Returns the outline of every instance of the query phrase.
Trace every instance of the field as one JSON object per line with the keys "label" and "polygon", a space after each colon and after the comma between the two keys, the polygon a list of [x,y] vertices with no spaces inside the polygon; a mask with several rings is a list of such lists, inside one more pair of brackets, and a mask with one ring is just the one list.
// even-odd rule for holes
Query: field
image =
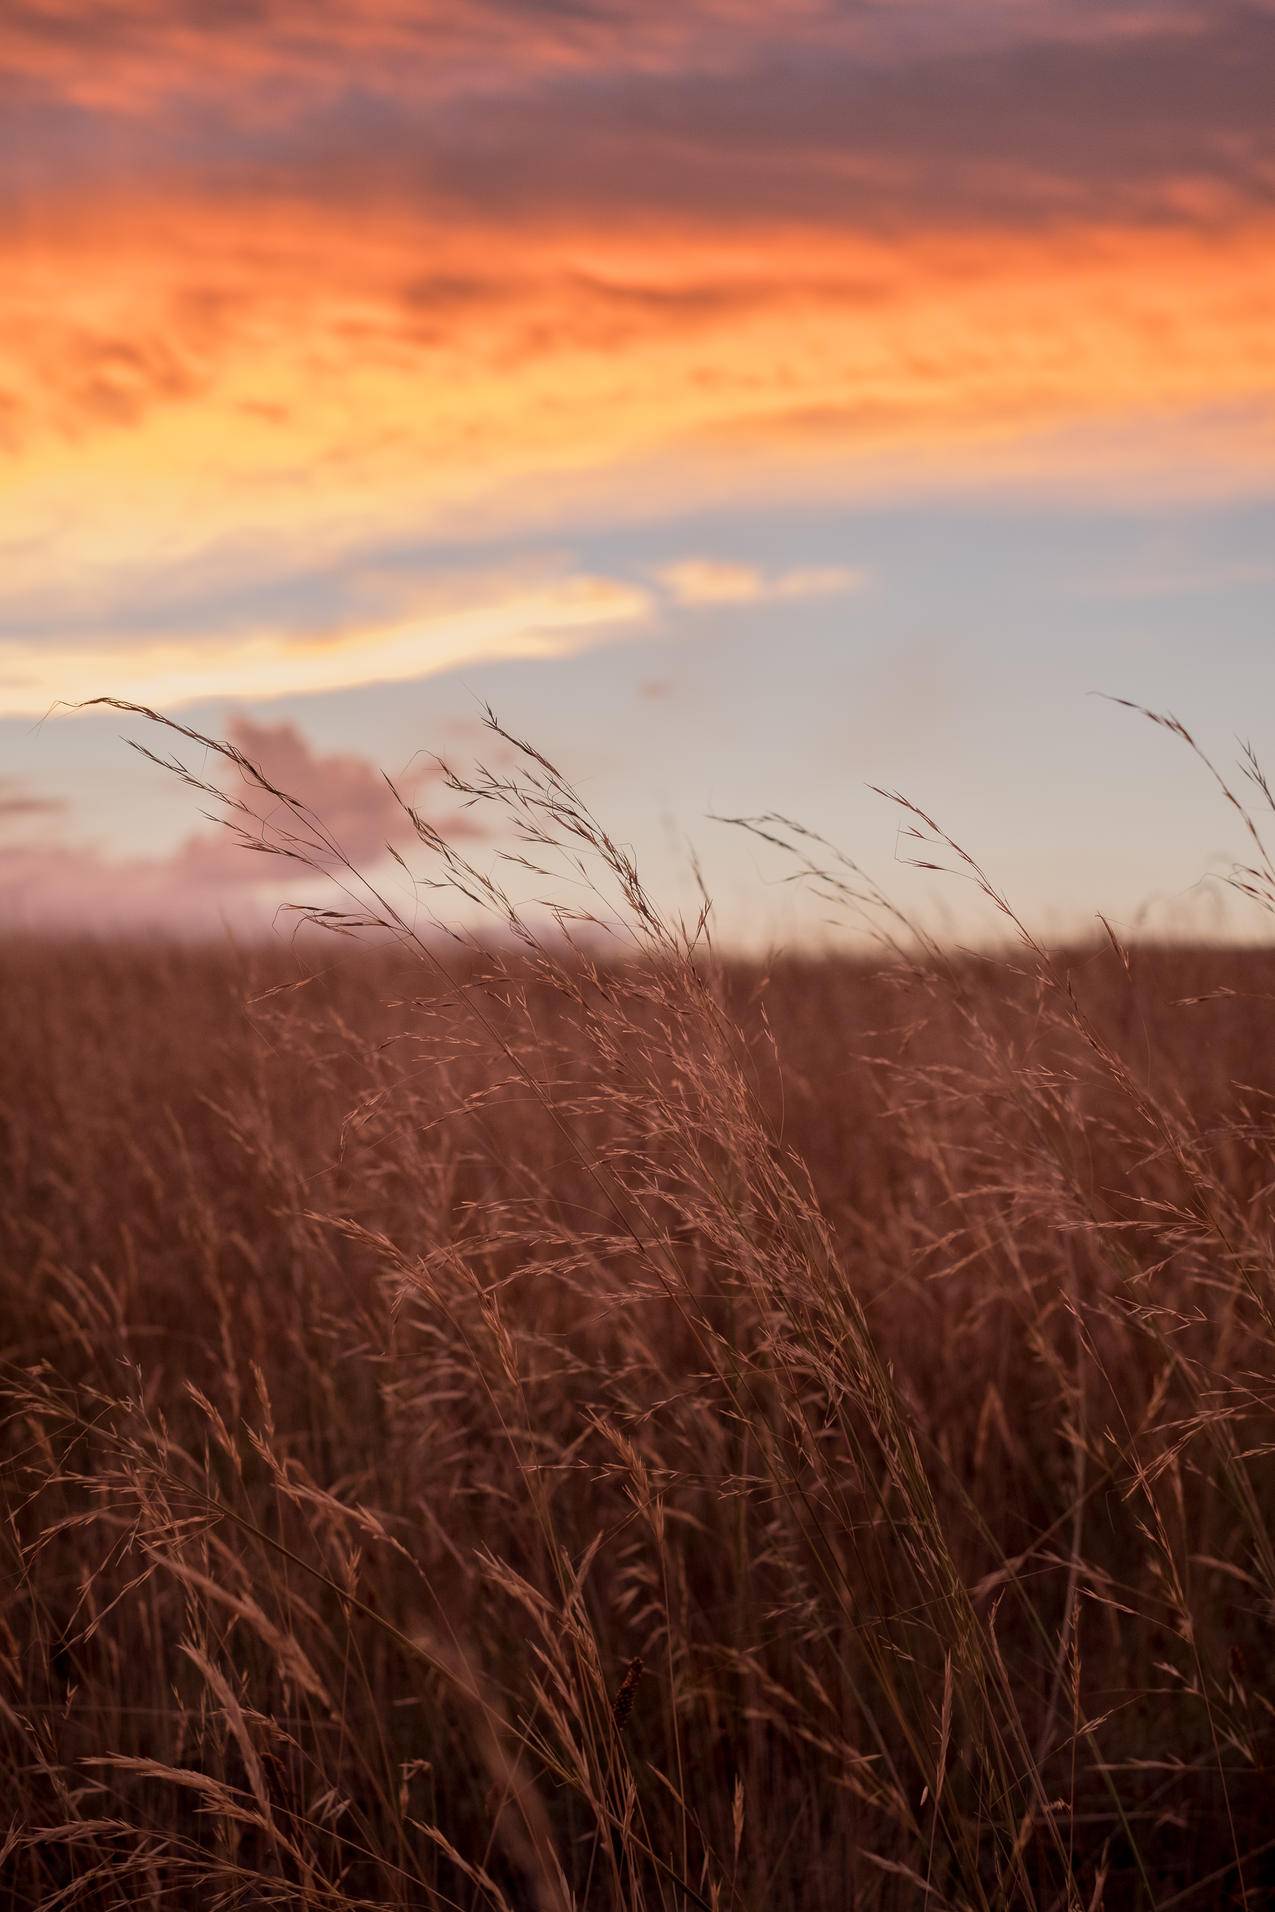
{"label": "field", "polygon": [[[852,869],[773,821],[792,869],[880,931],[875,953],[750,963],[719,957],[700,928],[664,922],[625,860],[546,765],[524,752],[511,772],[465,788],[520,826],[527,863],[589,876],[589,918],[550,935],[416,822],[417,856],[488,915],[491,930],[453,943],[416,931],[347,871],[348,918],[266,950],[11,940],[0,948],[0,1252],[4,1411],[2,1904],[25,1907],[721,1908],[1259,1907],[1275,1892],[1275,1247],[1271,1227],[1275,955],[1259,949],[1039,947],[1005,914],[1002,953],[956,956],[912,935]],[[320,871],[340,862],[312,817],[284,810],[270,841]],[[980,874],[914,816],[924,854]]]}

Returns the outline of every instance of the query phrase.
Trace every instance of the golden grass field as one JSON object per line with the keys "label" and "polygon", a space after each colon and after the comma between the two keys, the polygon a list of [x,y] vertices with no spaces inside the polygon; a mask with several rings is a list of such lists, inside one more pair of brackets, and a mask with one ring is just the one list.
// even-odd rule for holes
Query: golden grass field
{"label": "golden grass field", "polygon": [[[502,774],[455,786],[520,830],[526,863],[588,879],[587,921],[552,936],[406,812],[419,867],[488,911],[492,932],[451,943],[420,933],[341,865],[319,822],[272,790],[271,845],[345,881],[348,937],[246,950],[20,941],[0,945],[0,1269],[3,1273],[4,1511],[0,1903],[51,1908],[744,1909],[1262,1907],[1275,1891],[1275,1238],[1272,1234],[1275,955],[1259,948],[1041,948],[1006,915],[1003,953],[954,956],[912,933],[854,870],[773,821],[774,856],[881,933],[877,953],[744,964],[718,957],[702,931],[663,920],[626,859],[544,761],[522,751]],[[916,814],[918,853],[983,877]],[[1247,885],[1261,903],[1269,870],[1256,837]],[[251,804],[226,819],[258,837]]]}

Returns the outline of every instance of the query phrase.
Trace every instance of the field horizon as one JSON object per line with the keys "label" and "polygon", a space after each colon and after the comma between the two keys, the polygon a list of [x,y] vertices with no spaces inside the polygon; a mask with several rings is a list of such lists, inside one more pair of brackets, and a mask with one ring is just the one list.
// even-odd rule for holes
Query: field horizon
{"label": "field horizon", "polygon": [[[1270,1213],[1275,1066],[1260,1031],[1275,990],[1275,948],[1102,944],[1052,951],[1030,937],[972,860],[915,812],[918,848],[957,860],[1019,939],[1012,951],[957,953],[915,936],[859,871],[785,827],[798,876],[878,924],[878,954],[735,959],[713,949],[707,922],[667,923],[630,860],[547,761],[523,745],[517,769],[467,791],[519,823],[521,870],[566,871],[585,885],[553,938],[407,805],[430,880],[487,908],[501,938],[435,944],[345,860],[319,819],[238,758],[244,795],[179,770],[242,833],[345,887],[300,920],[341,934],[316,966],[292,949],[0,938],[6,1695],[0,1713],[12,1789],[0,1903],[23,1906],[718,1908],[1254,1906],[1275,1887],[1266,1803],[1273,1750],[1275,1252]],[[581,921],[605,931],[606,961],[579,935]]]}

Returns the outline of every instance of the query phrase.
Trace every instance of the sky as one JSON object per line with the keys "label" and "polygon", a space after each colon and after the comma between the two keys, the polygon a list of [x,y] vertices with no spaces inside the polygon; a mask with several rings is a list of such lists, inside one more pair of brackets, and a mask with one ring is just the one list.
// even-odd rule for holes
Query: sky
{"label": "sky", "polygon": [[713,818],[780,809],[835,840],[904,903],[965,936],[987,922],[968,885],[910,869],[898,813],[872,786],[904,790],[971,849],[1034,925],[1053,935],[1087,934],[1099,910],[1127,931],[1247,933],[1215,877],[1242,848],[1233,813],[1181,747],[1104,696],[1173,709],[1227,765],[1241,737],[1275,758],[1275,5],[1256,0],[385,0],[5,0],[0,35],[0,923],[23,928],[200,929],[273,920],[264,859],[230,854],[188,797],[125,749],[126,722],[64,707],[102,693],[155,706],[286,771],[373,864],[396,821],[377,771],[415,775],[432,821],[469,830],[471,854],[493,857],[420,754],[473,757],[484,702],[558,762],[675,908],[700,857],[726,940],[821,938],[828,914],[755,841]]}

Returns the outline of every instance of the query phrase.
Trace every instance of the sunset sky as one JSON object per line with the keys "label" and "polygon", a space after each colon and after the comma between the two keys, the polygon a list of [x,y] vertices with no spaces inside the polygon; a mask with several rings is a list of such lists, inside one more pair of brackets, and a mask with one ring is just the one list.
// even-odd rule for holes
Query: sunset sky
{"label": "sunset sky", "polygon": [[0,15],[0,921],[100,927],[252,918],[260,859],[226,859],[185,796],[130,757],[119,719],[46,712],[101,692],[156,705],[288,769],[373,858],[386,821],[372,765],[398,774],[420,749],[471,755],[482,701],[558,759],[676,902],[694,843],[731,934],[805,935],[818,920],[753,846],[706,815],[782,809],[836,839],[887,884],[973,932],[972,899],[898,865],[895,816],[868,784],[896,785],[941,817],[1043,928],[1221,923],[1207,875],[1241,847],[1226,807],[1172,741],[1091,692],[1173,708],[1228,762],[1235,732],[1275,755],[1275,4],[1184,0],[452,0],[6,0]]}

